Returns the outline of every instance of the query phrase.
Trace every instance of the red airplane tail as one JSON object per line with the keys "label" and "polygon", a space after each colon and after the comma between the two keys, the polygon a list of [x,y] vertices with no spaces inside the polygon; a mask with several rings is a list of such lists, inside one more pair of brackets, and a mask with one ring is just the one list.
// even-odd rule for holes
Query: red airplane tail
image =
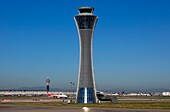
{"label": "red airplane tail", "polygon": [[50,97],[51,97],[51,95],[48,91],[47,93],[47,96]]}

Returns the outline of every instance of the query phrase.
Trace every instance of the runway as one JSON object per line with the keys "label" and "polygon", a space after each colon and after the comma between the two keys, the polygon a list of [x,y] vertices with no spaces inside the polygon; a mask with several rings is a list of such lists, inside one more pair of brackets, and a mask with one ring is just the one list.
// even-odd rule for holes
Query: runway
{"label": "runway", "polygon": [[170,112],[170,110],[156,110],[140,109],[127,109],[111,108],[92,108],[82,107],[84,108],[80,107],[71,107],[55,106],[6,106],[8,105],[2,106],[1,104],[0,108],[0,112]]}

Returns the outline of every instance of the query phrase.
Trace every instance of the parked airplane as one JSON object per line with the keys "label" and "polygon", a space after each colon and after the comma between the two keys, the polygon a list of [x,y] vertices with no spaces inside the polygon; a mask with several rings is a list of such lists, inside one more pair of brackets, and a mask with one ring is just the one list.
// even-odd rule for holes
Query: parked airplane
{"label": "parked airplane", "polygon": [[47,96],[50,97],[61,99],[67,99],[67,95],[62,94],[64,93],[58,94],[50,94],[48,91]]}
{"label": "parked airplane", "polygon": [[52,95],[49,91],[49,88],[50,80],[51,79],[47,78],[46,82],[47,96],[50,97],[63,99],[67,99],[67,96],[62,93],[61,94],[57,94],[53,95],[55,94]]}

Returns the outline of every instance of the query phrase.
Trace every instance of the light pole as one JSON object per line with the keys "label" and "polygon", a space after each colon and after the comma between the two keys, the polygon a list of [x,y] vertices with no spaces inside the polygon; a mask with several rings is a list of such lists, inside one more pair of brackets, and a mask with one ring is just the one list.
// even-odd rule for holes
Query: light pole
{"label": "light pole", "polygon": [[72,102],[74,94],[73,86],[76,84],[74,82],[70,82],[71,86],[71,92],[73,90],[72,94],[71,95],[71,102]]}

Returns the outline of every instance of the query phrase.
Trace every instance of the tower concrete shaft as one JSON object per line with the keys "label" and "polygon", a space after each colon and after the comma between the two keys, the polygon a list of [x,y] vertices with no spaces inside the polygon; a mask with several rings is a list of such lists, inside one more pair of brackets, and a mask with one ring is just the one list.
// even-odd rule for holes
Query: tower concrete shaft
{"label": "tower concrete shaft", "polygon": [[78,83],[76,101],[78,103],[96,103],[96,91],[94,77],[93,69],[92,54],[92,46],[93,34],[96,22],[97,22],[98,17],[92,14],[94,8],[88,7],[80,7],[79,9],[79,13],[75,18],[76,23],[78,31],[80,44],[80,61],[79,70]]}

